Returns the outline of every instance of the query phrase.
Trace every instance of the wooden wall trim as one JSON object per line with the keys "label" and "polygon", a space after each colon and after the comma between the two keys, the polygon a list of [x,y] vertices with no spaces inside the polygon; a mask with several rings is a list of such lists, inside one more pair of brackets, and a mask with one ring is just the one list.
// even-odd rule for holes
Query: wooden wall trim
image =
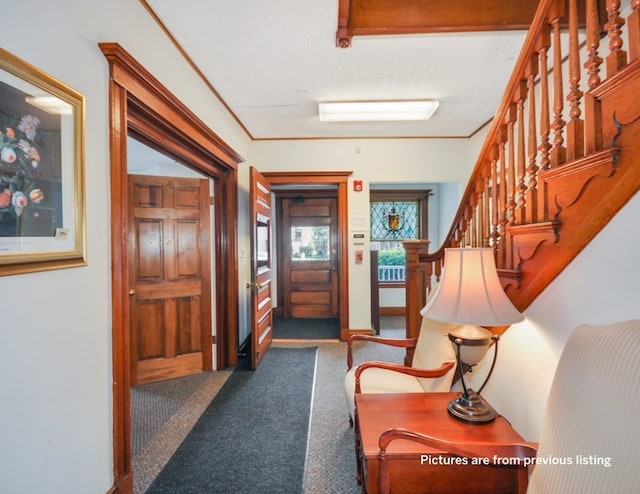
{"label": "wooden wall trim", "polygon": [[174,96],[148,71],[117,43],[99,43],[100,48],[110,64],[110,75],[113,82],[126,88],[130,94],[136,94],[136,99],[131,102],[137,107],[136,101],[141,101],[140,109],[146,113],[146,117],[150,119],[156,116],[157,122],[162,122],[173,128],[167,131],[174,135],[174,139],[182,140],[187,136],[191,142],[190,147],[202,147],[202,153],[212,155],[216,160],[232,168],[236,168],[238,163],[243,162],[243,158],[230,147],[205,124],[184,104]]}
{"label": "wooden wall trim", "polygon": [[164,154],[178,159],[186,165],[214,179],[215,195],[214,199],[216,226],[214,237],[216,272],[216,284],[217,360],[219,368],[236,364],[237,354],[239,293],[238,288],[237,245],[237,208],[227,206],[237,203],[237,167],[243,158],[226,144],[120,46],[115,43],[100,43],[99,46],[109,63],[110,163],[111,194],[112,318],[114,488],[120,494],[132,493],[130,396],[129,301],[127,187],[127,137],[130,135]]}

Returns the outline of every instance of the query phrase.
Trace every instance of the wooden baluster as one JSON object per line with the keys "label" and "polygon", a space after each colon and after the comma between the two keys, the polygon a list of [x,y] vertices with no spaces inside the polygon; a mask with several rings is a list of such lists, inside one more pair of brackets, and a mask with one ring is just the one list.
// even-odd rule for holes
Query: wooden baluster
{"label": "wooden baluster", "polygon": [[498,266],[502,268],[506,266],[506,235],[508,194],[507,189],[507,171],[506,152],[505,150],[508,137],[508,133],[507,126],[503,125],[500,130],[499,155],[498,159],[499,167],[499,187],[498,185],[499,198],[497,202],[499,223],[499,234],[497,248],[497,258]]}
{"label": "wooden baluster", "polygon": [[558,16],[552,20],[553,44],[553,100],[554,119],[551,126],[554,132],[553,143],[550,156],[550,166],[554,168],[563,164],[566,162],[566,149],[564,146],[564,140],[563,133],[566,123],[563,119],[563,110],[564,106],[563,101],[564,93],[563,89],[562,64],[562,50],[560,26],[561,18]]}
{"label": "wooden baluster", "polygon": [[425,289],[427,300],[433,288],[432,282],[433,272],[433,261],[425,262]]}
{"label": "wooden baluster", "polygon": [[[439,282],[441,277],[443,264],[443,259],[439,260],[441,261],[435,261],[434,264],[435,279]],[[453,247],[457,247],[457,245],[453,245]]]}
{"label": "wooden baluster", "polygon": [[490,208],[491,196],[490,182],[491,174],[491,162],[485,164],[484,173],[482,174],[483,178],[481,197],[482,214],[480,218],[479,228],[483,236],[479,240],[478,247],[486,247],[491,245],[493,232]]}
{"label": "wooden baluster", "polygon": [[526,93],[526,79],[520,82],[520,94],[518,95],[517,106],[518,141],[517,164],[517,187],[518,195],[516,213],[516,223],[521,224],[525,224],[525,203],[526,205],[525,194],[527,189],[525,179],[525,138],[524,115],[524,100]]}
{"label": "wooden baluster", "polygon": [[477,188],[479,179],[477,179],[474,185],[475,187],[474,194],[473,192],[471,202],[467,210],[467,214],[466,218],[468,227],[467,226],[466,246],[477,247],[477,224],[475,223],[478,219],[480,215],[479,216],[477,205],[478,197],[478,193]]}
{"label": "wooden baluster", "polygon": [[589,75],[587,83],[589,89],[594,89],[600,84],[601,80],[599,74],[600,69],[603,59],[598,55],[599,45],[599,29],[598,6],[598,0],[586,0],[586,35],[587,59],[584,65]]}
{"label": "wooden baluster", "polygon": [[527,174],[526,207],[526,223],[532,223],[536,221],[537,205],[537,175],[538,169],[537,160],[538,148],[537,150],[536,117],[536,100],[535,95],[536,79],[538,72],[537,56],[532,55],[529,61],[526,74],[528,91],[527,103],[529,119],[528,126],[528,162],[526,170]]}
{"label": "wooden baluster", "polygon": [[471,231],[473,226],[471,221],[473,217],[473,211],[476,207],[472,205],[475,198],[475,191],[470,200],[470,202],[465,209],[463,230],[464,234],[464,242],[463,246],[474,246],[475,232]]}
{"label": "wooden baluster", "polygon": [[550,35],[549,26],[546,26],[543,30],[541,38],[541,45],[538,52],[540,69],[540,93],[541,97],[540,110],[540,143],[539,147],[540,155],[540,169],[545,170],[549,169],[551,165],[550,156],[550,151],[551,147],[550,140],[549,91],[548,56],[548,52],[550,45]]}
{"label": "wooden baluster", "polygon": [[479,203],[475,209],[473,222],[474,228],[473,247],[483,247],[484,237],[485,239],[484,226],[485,222],[484,215],[484,196],[481,194]]}
{"label": "wooden baluster", "polygon": [[[550,26],[546,25],[541,34],[541,43],[538,52],[538,59],[540,67],[540,116],[539,120],[540,138],[538,149],[540,153],[540,159],[539,170],[546,170],[551,167],[550,148],[551,150],[550,137],[550,118],[548,57],[548,53],[550,45]],[[545,218],[546,212],[546,202],[542,191],[538,190],[540,186],[536,185],[534,202],[536,209],[535,213],[537,221]]]}
{"label": "wooden baluster", "polygon": [[586,156],[598,151],[602,148],[602,125],[599,108],[599,103],[590,93],[602,82],[599,75],[600,67],[603,61],[598,54],[599,44],[599,33],[598,0],[587,0],[586,9],[586,37],[587,59],[584,66],[589,75],[587,83],[589,90],[585,96],[585,148]]}
{"label": "wooden baluster", "polygon": [[515,183],[516,179],[516,175],[515,166],[516,166],[515,155],[516,143],[514,135],[514,127],[517,116],[516,104],[511,104],[506,117],[507,123],[508,158],[507,185],[508,194],[507,217],[509,224],[515,224],[516,191],[516,187]]}
{"label": "wooden baluster", "polygon": [[628,18],[628,37],[630,61],[634,61],[640,57],[640,0],[632,0],[631,4],[632,12]]}
{"label": "wooden baluster", "polygon": [[489,245],[496,248],[499,236],[498,225],[498,215],[499,211],[498,204],[498,176],[497,168],[498,154],[495,144],[490,151],[491,157],[489,172],[489,176],[487,180],[487,184],[490,184],[490,196],[487,192],[487,207],[491,214],[490,218],[489,237]]}
{"label": "wooden baluster", "polygon": [[[515,182],[516,178],[515,165],[516,167],[515,154],[516,144],[514,134],[514,126],[516,119],[516,105],[511,103],[507,116],[507,137],[509,150],[508,151],[508,162],[507,177],[508,189],[507,222],[511,225],[515,223],[516,193],[516,187]],[[507,241],[505,246],[506,256],[506,267],[513,268],[513,260],[511,244],[511,236],[507,236]]]}
{"label": "wooden baluster", "polygon": [[578,38],[578,21],[576,0],[569,0],[569,93],[567,97],[569,104],[569,114],[570,120],[567,126],[567,160],[571,162],[584,156],[584,122],[580,119],[581,113],[580,105],[583,93],[580,89],[580,60]]}
{"label": "wooden baluster", "polygon": [[491,226],[491,221],[487,212],[489,207],[487,195],[483,193],[480,196],[480,201],[476,207],[475,221],[474,222],[476,234],[474,247],[484,247],[489,240]]}
{"label": "wooden baluster", "polygon": [[621,35],[623,27],[625,23],[624,19],[620,15],[620,0],[607,0],[607,4],[608,21],[605,26],[608,32],[609,38],[609,46],[610,52],[606,59],[606,69],[607,77],[612,76],[625,66],[627,62],[626,52],[622,49],[623,41]]}
{"label": "wooden baluster", "polygon": [[459,246],[463,241],[464,233],[462,225],[463,223],[462,219],[460,219],[455,227],[454,234],[454,245],[456,242]]}

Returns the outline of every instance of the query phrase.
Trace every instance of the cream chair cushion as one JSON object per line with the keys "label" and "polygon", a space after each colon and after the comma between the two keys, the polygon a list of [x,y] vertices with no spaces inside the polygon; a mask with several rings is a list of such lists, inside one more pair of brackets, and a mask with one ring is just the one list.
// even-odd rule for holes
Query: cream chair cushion
{"label": "cream chair cushion", "polygon": [[640,319],[601,326],[580,326],[574,330],[563,351],[555,374],[545,412],[537,458],[552,461],[572,461],[572,465],[556,465],[538,464],[533,471],[527,493],[532,494],[610,494],[640,493]]}
{"label": "cream chair cushion", "polygon": [[[454,366],[447,374],[438,378],[419,378],[385,369],[371,368],[363,372],[360,379],[362,393],[407,393],[430,392],[445,392],[450,390],[456,367]],[[446,335],[450,328],[456,326],[450,324],[437,322],[423,317],[419,336],[413,358],[412,367],[423,369],[432,369],[440,367],[443,363],[455,361],[455,354],[452,346]],[[352,418],[355,406],[355,373],[356,365],[345,374],[344,382],[346,398],[350,415]]]}

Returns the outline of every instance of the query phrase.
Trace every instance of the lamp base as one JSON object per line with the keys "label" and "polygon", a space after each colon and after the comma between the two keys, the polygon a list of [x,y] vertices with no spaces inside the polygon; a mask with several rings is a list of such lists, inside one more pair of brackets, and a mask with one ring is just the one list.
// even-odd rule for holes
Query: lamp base
{"label": "lamp base", "polygon": [[457,419],[474,424],[479,424],[492,422],[496,417],[496,412],[475,390],[468,389],[466,394],[462,393],[448,404],[448,412]]}

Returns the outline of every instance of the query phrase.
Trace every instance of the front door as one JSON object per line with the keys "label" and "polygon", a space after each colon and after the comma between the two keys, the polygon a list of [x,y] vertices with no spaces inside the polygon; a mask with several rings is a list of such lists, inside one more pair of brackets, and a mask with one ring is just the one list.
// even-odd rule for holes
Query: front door
{"label": "front door", "polygon": [[271,190],[269,181],[255,168],[250,167],[250,220],[251,242],[251,272],[252,280],[248,285],[251,289],[252,324],[251,328],[252,368],[256,369],[271,343],[273,335],[273,315],[271,249],[272,228],[271,217],[272,213],[271,204]]}
{"label": "front door", "polygon": [[129,240],[130,306],[131,384],[135,385],[177,377],[212,369],[209,192],[208,180],[150,176],[130,175],[128,179],[129,201]]}
{"label": "front door", "polygon": [[300,318],[334,318],[338,316],[338,257],[337,201],[337,197],[319,197],[304,194],[296,197],[283,197],[282,202],[282,224],[284,316]]}

